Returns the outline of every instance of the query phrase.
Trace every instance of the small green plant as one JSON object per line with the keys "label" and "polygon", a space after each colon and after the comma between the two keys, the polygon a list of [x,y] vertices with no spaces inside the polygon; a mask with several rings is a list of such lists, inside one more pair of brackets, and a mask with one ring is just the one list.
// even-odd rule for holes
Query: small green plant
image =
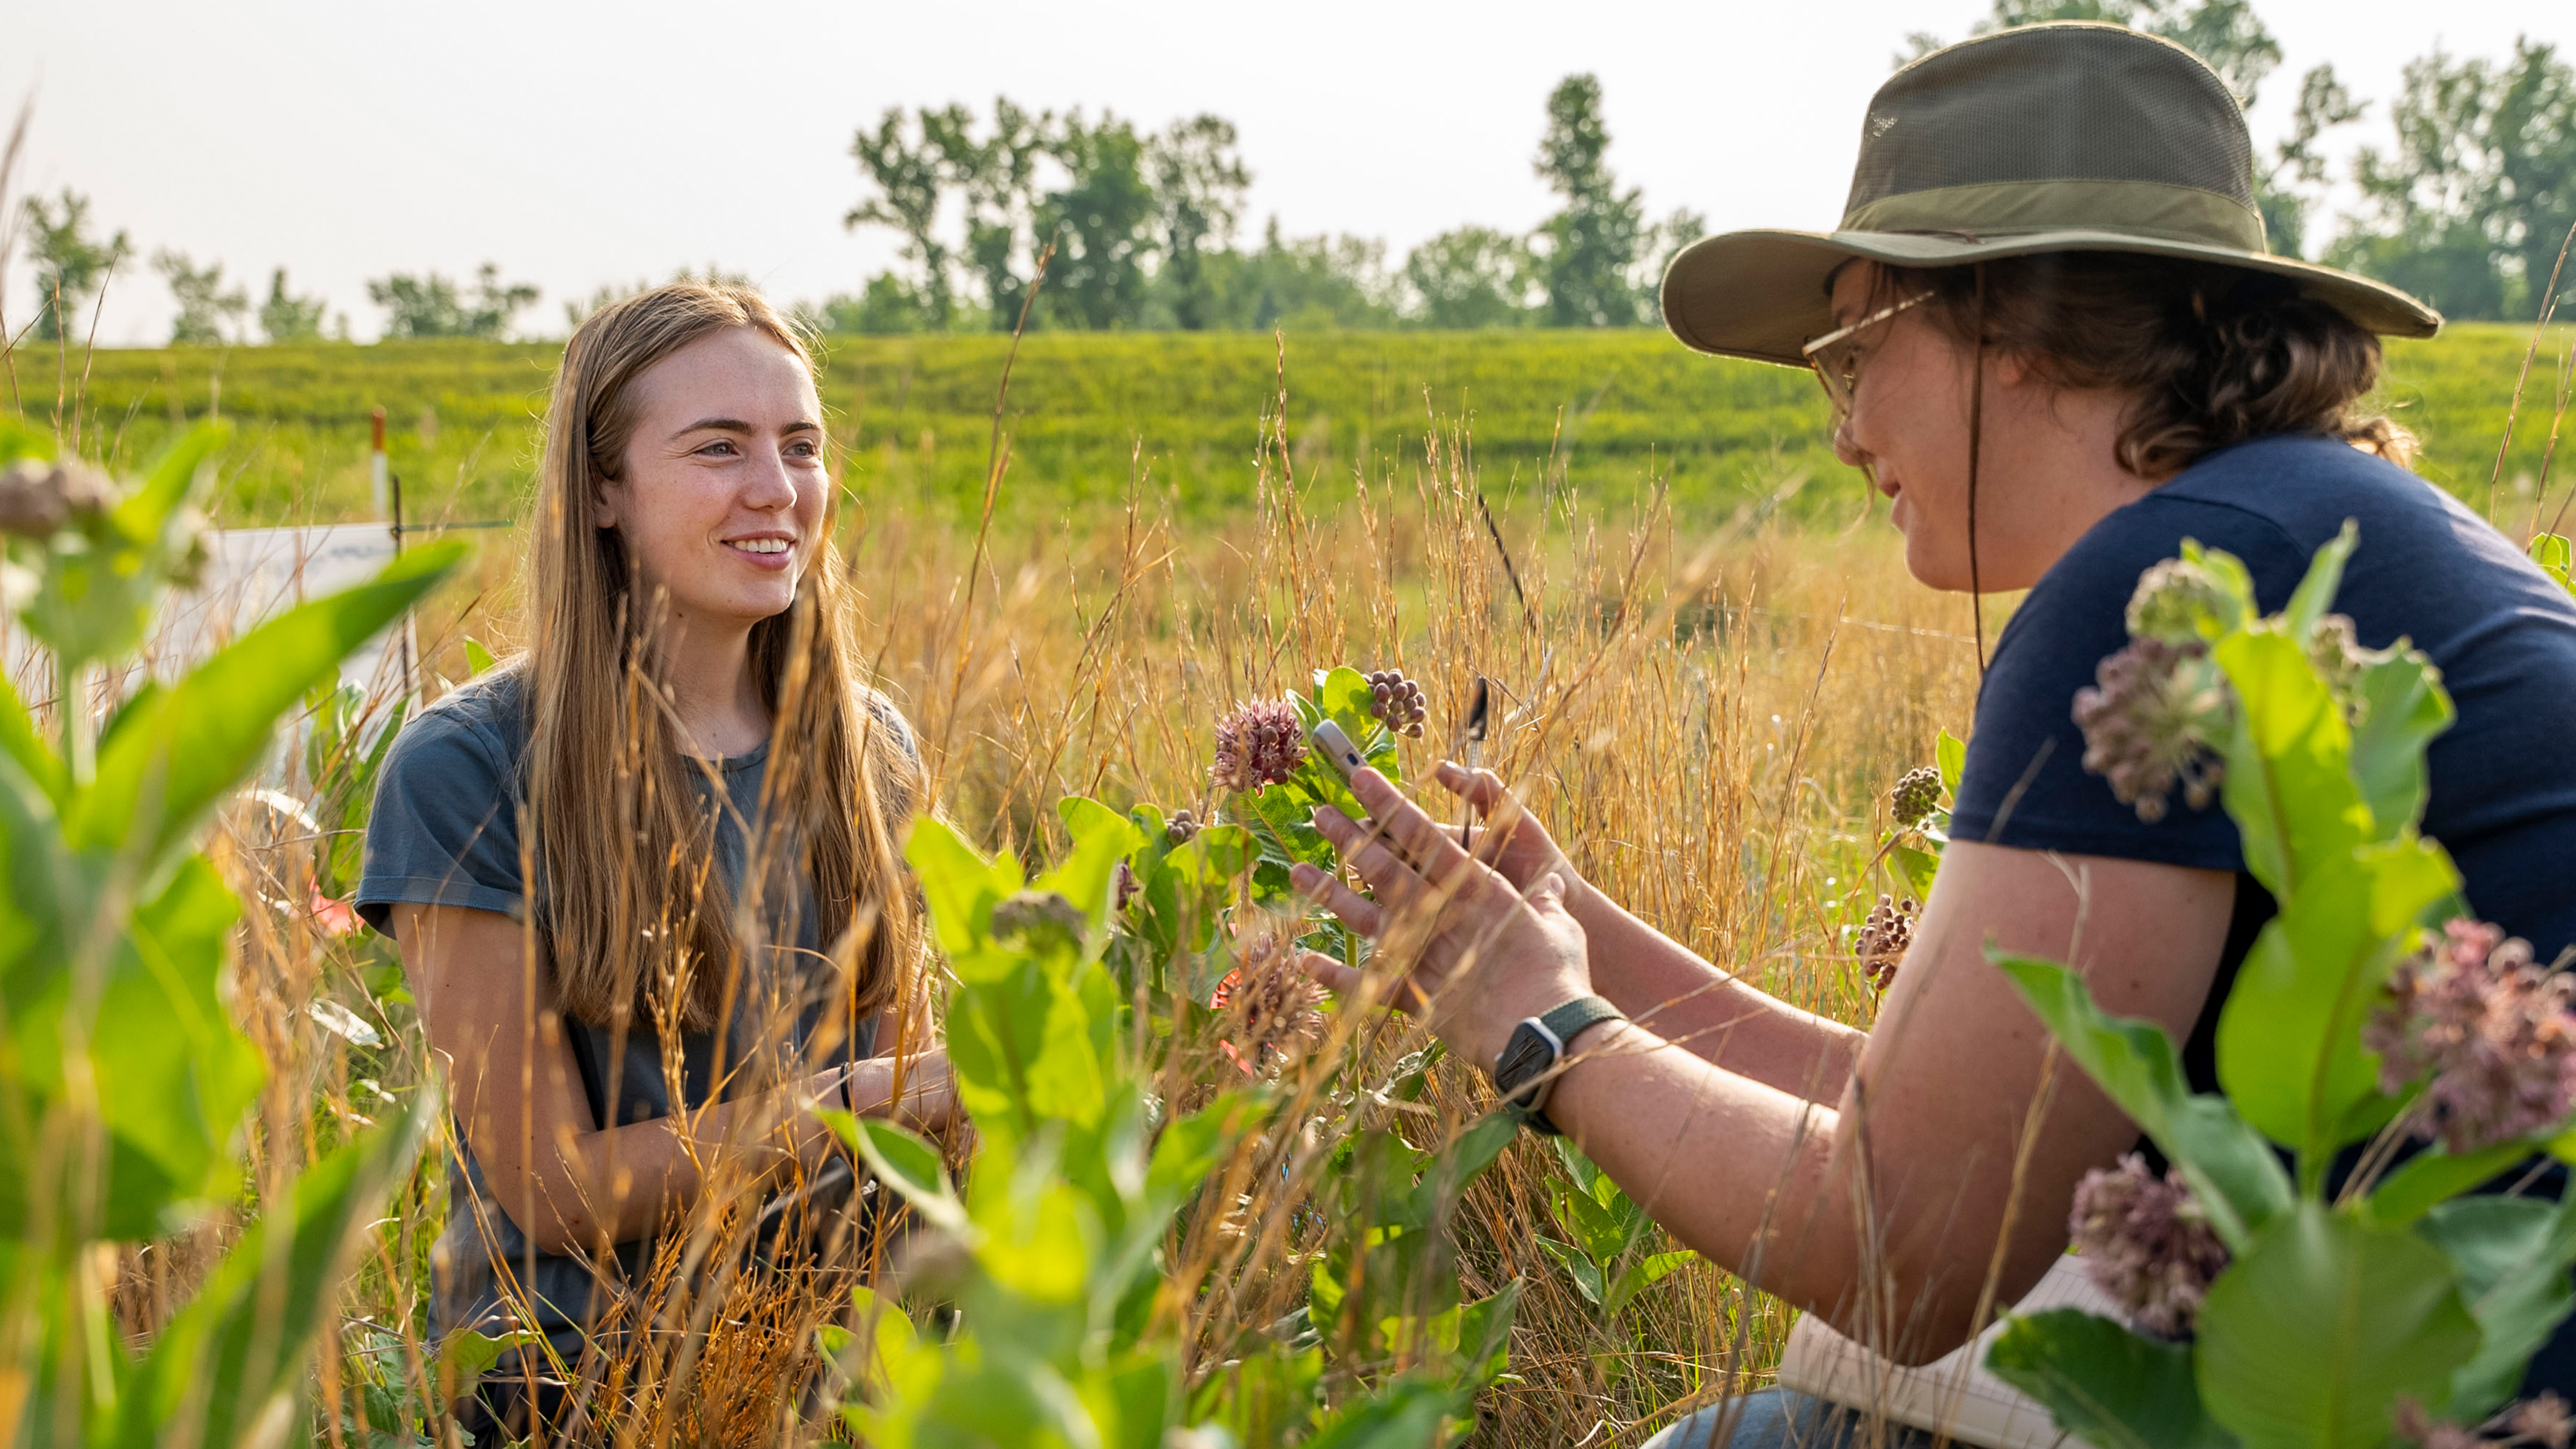
{"label": "small green plant", "polygon": [[[2240,562],[2194,544],[2144,576],[2128,617],[2133,640],[2078,702],[2092,767],[2148,814],[2174,789],[2214,789],[2238,827],[2247,866],[2277,902],[2221,1012],[2215,1056],[2224,1095],[2190,1092],[2173,1042],[2154,1024],[2104,1015],[2078,977],[2056,963],[1995,955],[2071,1059],[2129,1113],[2174,1167],[2162,1183],[2134,1163],[2089,1179],[2077,1200],[2076,1234],[2099,1280],[2128,1304],[2137,1327],[2066,1309],[2016,1319],[1989,1353],[1992,1369],[2048,1404],[2061,1427],[2102,1445],[2376,1446],[2435,1421],[2474,1426],[2513,1396],[2528,1359],[2575,1304],[2576,1204],[2469,1191],[2539,1151],[2576,1158],[2567,1124],[2576,1077],[2565,992],[2492,928],[2469,920],[2451,860],[2418,830],[2427,788],[2425,747],[2454,717],[2435,669],[2403,640],[2387,651],[2362,651],[2329,606],[2357,537],[2347,524],[2277,616],[2261,616]],[[2340,1152],[2370,1143],[2349,1181],[2329,1178]],[[2474,1061],[2482,1039],[2502,1053]]]}
{"label": "small green plant", "polygon": [[1655,1235],[1653,1219],[1566,1138],[1553,1139],[1567,1176],[1549,1181],[1551,1217],[1565,1240],[1541,1236],[1538,1244],[1558,1263],[1586,1302],[1595,1306],[1604,1322],[1614,1320],[1636,1295],[1686,1266],[1693,1256],[1688,1250],[1644,1251]]}
{"label": "small green plant", "polygon": [[425,1105],[328,1150],[240,1238],[146,1348],[131,1349],[110,1314],[110,1245],[153,1239],[229,1206],[242,1186],[237,1139],[265,1074],[261,1057],[230,1015],[226,980],[239,904],[194,842],[212,814],[267,753],[276,721],[459,562],[459,545],[417,550],[365,585],[295,608],[261,625],[175,682],[135,689],[101,730],[89,706],[104,670],[132,660],[170,583],[187,579],[204,556],[196,498],[221,428],[192,431],[130,489],[55,453],[50,437],[0,421],[0,514],[8,607],[54,660],[57,745],[48,745],[15,690],[0,681],[0,848],[8,883],[0,914],[0,1156],[18,1166],[0,1186],[0,1440],[62,1445],[240,1444],[293,1421],[347,1245],[409,1163],[435,1110]]}
{"label": "small green plant", "polygon": [[[1439,1438],[1470,1415],[1475,1394],[1502,1372],[1517,1283],[1464,1303],[1444,1226],[1463,1191],[1515,1135],[1509,1119],[1491,1115],[1450,1141],[1416,1145],[1389,1121],[1420,1096],[1436,1057],[1418,1052],[1366,1082],[1362,1055],[1301,1056],[1288,1074],[1283,1023],[1319,1014],[1288,982],[1283,942],[1306,926],[1285,886],[1288,861],[1330,857],[1305,815],[1315,800],[1355,801],[1303,747],[1304,725],[1329,715],[1394,771],[1393,738],[1356,670],[1323,673],[1313,695],[1240,710],[1220,726],[1216,783],[1227,795],[1215,823],[1145,805],[1124,814],[1080,797],[1058,807],[1070,844],[1058,865],[1029,881],[1012,858],[986,860],[941,820],[918,820],[907,850],[954,981],[945,1013],[949,1061],[980,1142],[957,1191],[938,1147],[886,1122],[834,1119],[853,1149],[918,1215],[922,1230],[899,1275],[903,1295],[945,1329],[927,1331],[895,1300],[863,1293],[855,1332],[827,1344],[852,1375],[846,1418],[868,1442],[887,1447],[988,1442],[1157,1448],[1186,1433],[1205,1443],[1413,1446]],[[1274,1321],[1233,1325],[1228,1244],[1267,1214],[1307,1268],[1304,1304]],[[1201,1049],[1213,1028],[1239,1085],[1167,1100],[1175,1054]]]}

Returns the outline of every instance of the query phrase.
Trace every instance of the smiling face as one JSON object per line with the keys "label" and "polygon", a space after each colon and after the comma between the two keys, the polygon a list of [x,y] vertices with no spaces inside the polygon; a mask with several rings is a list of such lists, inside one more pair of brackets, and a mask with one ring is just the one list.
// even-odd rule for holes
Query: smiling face
{"label": "smiling face", "polygon": [[790,609],[804,568],[818,547],[827,491],[820,404],[809,369],[793,351],[755,327],[727,327],[678,349],[641,372],[630,387],[635,419],[619,478],[601,485],[595,504],[595,525],[616,529],[643,586],[666,590],[675,623],[744,628]]}
{"label": "smiling face", "polygon": [[[2132,399],[2116,392],[2052,386],[2021,358],[1997,346],[1984,349],[1974,565],[1972,569],[1968,525],[1971,376],[1976,350],[1943,328],[1936,302],[1910,307],[1857,335],[1859,370],[1852,408],[1833,438],[1837,456],[1849,465],[1867,467],[1879,491],[1891,499],[1891,520],[1906,535],[1909,572],[1935,589],[2002,591],[2029,587],[2103,514],[2141,496],[2153,486],[2119,466],[2113,444]],[[1854,262],[1835,275],[1832,296],[1837,326],[1849,325],[1905,297],[1887,296],[1874,263]]]}

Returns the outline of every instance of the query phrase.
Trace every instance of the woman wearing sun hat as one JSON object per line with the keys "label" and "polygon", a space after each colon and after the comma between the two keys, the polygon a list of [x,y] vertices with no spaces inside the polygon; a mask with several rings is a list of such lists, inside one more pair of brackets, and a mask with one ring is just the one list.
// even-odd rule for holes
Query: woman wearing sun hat
{"label": "woman wearing sun hat", "polygon": [[[2371,648],[2407,636],[2441,668],[2459,719],[2432,747],[2425,830],[2452,852],[2474,910],[2551,958],[2576,941],[2576,782],[2562,737],[2576,714],[2576,604],[2484,521],[2404,469],[2412,440],[2363,410],[2386,335],[2429,337],[2441,319],[2417,300],[2372,281],[2268,253],[2252,190],[2252,152],[2241,110],[2216,75],[2180,47],[2115,26],[2064,23],[2006,31],[1938,51],[1897,72],[1871,102],[1846,215],[1833,233],[1750,231],[1705,239],[1678,257],[1663,286],[1667,322],[1695,350],[1814,369],[1833,401],[1835,449],[1890,499],[1912,574],[1937,590],[2030,592],[1991,647],[1943,869],[1874,1028],[1865,1033],[1797,1011],[1689,952],[1590,887],[1528,816],[1470,866],[1432,820],[1370,775],[1357,793],[1408,863],[1334,812],[1321,820],[1377,899],[1300,866],[1299,886],[1372,934],[1411,904],[1440,908],[1425,875],[1465,871],[1414,971],[1438,1032],[1509,1086],[1555,1072],[1537,1121],[1565,1131],[1685,1244],[1896,1359],[1920,1364],[1960,1345],[1984,1303],[2013,1303],[2062,1254],[2075,1184],[2137,1145],[2138,1129],[2078,1074],[2059,1070],[2038,1116],[2048,1035],[1984,955],[1986,946],[2075,961],[2107,1011],[2153,1020],[2181,1042],[2193,1087],[2212,1091],[2215,1014],[2272,902],[2248,874],[2225,814],[2181,801],[2152,822],[2086,770],[2070,702],[2126,639],[2124,610],[2142,572],[2193,538],[2245,560],[2264,609],[2280,609],[2316,549],[2355,519],[2361,541],[2336,602]],[[1708,1409],[1671,1430],[1669,1445],[1843,1442],[1853,1418],[1777,1389]],[[2530,1386],[2576,1390],[2576,1337],[2563,1332],[2534,1361]],[[1500,781],[1448,765],[1439,778],[1491,810],[1504,805]],[[1347,971],[1313,961],[1329,985],[1355,985]]]}

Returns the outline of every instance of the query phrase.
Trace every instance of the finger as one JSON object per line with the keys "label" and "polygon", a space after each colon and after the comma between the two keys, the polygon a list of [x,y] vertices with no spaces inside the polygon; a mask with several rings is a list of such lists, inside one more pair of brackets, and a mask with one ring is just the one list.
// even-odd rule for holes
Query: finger
{"label": "finger", "polygon": [[1291,884],[1299,893],[1330,911],[1352,931],[1364,937],[1374,937],[1379,934],[1383,921],[1379,905],[1360,895],[1335,876],[1310,864],[1301,862],[1291,868]]}
{"label": "finger", "polygon": [[1480,810],[1489,811],[1509,793],[1499,776],[1490,770],[1479,769],[1471,770],[1453,761],[1443,761],[1435,771],[1435,779],[1465,803]]}
{"label": "finger", "polygon": [[1302,953],[1296,958],[1297,965],[1321,986],[1338,996],[1348,997],[1359,993],[1366,980],[1366,973],[1324,954],[1310,951]]}
{"label": "finger", "polygon": [[1374,769],[1362,769],[1353,776],[1353,792],[1370,813],[1380,832],[1427,879],[1462,889],[1467,881],[1468,858],[1447,827],[1433,820]]}
{"label": "finger", "polygon": [[1382,913],[1389,910],[1401,913],[1415,905],[1430,886],[1410,863],[1388,847],[1372,822],[1354,822],[1330,807],[1318,807],[1313,816],[1317,829],[1327,837],[1346,863],[1376,894],[1376,902]]}

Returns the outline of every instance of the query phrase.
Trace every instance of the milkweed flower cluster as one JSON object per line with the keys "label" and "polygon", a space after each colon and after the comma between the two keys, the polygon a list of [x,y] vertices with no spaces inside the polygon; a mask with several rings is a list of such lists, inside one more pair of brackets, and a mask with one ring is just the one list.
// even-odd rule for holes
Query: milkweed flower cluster
{"label": "milkweed flower cluster", "polygon": [[0,475],[0,532],[31,538],[48,538],[73,519],[99,516],[115,504],[118,492],[114,483],[104,475],[72,461],[50,465],[24,459]]}
{"label": "milkweed flower cluster", "polygon": [[2164,1339],[2182,1339],[2193,1333],[2199,1308],[2211,1283],[2228,1265],[2231,1257],[2188,1187],[2173,1170],[2157,1178],[2137,1153],[2124,1154],[2116,1168],[2091,1170],[2076,1189],[2069,1223],[2071,1238],[2096,1284],[2125,1307],[2137,1328]]}
{"label": "milkweed flower cluster", "polygon": [[1422,687],[1396,670],[1372,671],[1365,676],[1371,692],[1370,714],[1385,723],[1394,732],[1418,739],[1422,734],[1427,705]]}
{"label": "milkweed flower cluster", "polygon": [[1921,766],[1910,770],[1900,778],[1890,794],[1891,811],[1900,829],[1916,825],[1938,808],[1942,785],[1940,770],[1932,766]]}
{"label": "milkweed flower cluster", "polygon": [[2576,1420],[2567,1401],[2554,1392],[2546,1391],[2533,1398],[2509,1406],[2477,1427],[2435,1421],[2420,1400],[2410,1395],[2399,1396],[2392,1414],[2396,1437],[2427,1449],[2566,1449],[2576,1432]]}
{"label": "milkweed flower cluster", "polygon": [[2391,1093],[2430,1075],[2423,1101],[2430,1131],[2458,1154],[2532,1134],[2565,1120],[2576,1105],[2576,1014],[2569,1007],[2576,980],[2537,965],[2529,944],[2488,923],[2457,919],[2446,924],[2441,941],[2399,963],[2390,977],[2387,996],[2364,1028],[2363,1045],[2382,1057],[2381,1089]]}
{"label": "milkweed flower cluster", "polygon": [[1856,939],[1855,951],[1874,988],[1883,992],[1889,987],[1911,943],[1919,907],[1911,897],[1895,902],[1883,894],[1865,919]]}
{"label": "milkweed flower cluster", "polygon": [[1303,1057],[1324,1036],[1323,991],[1296,965],[1294,941],[1277,931],[1264,930],[1237,943],[1241,963],[1220,982],[1209,1003],[1227,1022],[1219,1046],[1247,1075],[1276,1060],[1283,1064]]}
{"label": "milkweed flower cluster", "polygon": [[1282,698],[1241,704],[1217,723],[1216,750],[1210,777],[1212,785],[1220,791],[1235,792],[1255,790],[1287,779],[1303,762],[1307,749],[1295,707]]}
{"label": "milkweed flower cluster", "polygon": [[1023,949],[1045,951],[1061,947],[1078,949],[1089,924],[1084,912],[1062,894],[1050,891],[1021,890],[993,906],[991,921],[992,936],[998,941],[1008,942],[1017,940]]}
{"label": "milkweed flower cluster", "polygon": [[2203,809],[2215,798],[2224,768],[2213,749],[2230,716],[2232,701],[2204,643],[2196,639],[2178,644],[2144,635],[2103,660],[2097,668],[2097,685],[2077,691],[2072,715],[2087,740],[2082,762],[2086,771],[2106,777],[2119,801],[2133,806],[2141,820],[2152,823],[2163,817],[2177,786],[2192,809]]}

